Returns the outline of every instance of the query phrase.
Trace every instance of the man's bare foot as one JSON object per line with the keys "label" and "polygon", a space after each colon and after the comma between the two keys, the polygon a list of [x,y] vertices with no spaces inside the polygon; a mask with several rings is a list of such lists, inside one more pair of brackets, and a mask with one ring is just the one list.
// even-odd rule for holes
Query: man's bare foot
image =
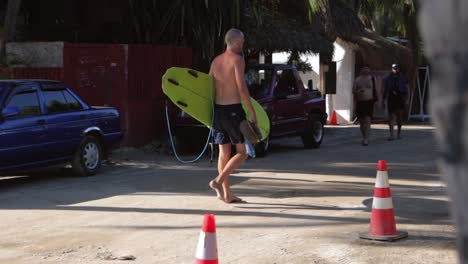
{"label": "man's bare foot", "polygon": [[222,201],[224,201],[224,198],[223,198],[221,185],[214,180],[210,181],[209,185],[211,189],[212,189],[216,192],[217,196],[218,199]]}
{"label": "man's bare foot", "polygon": [[238,197],[234,195],[229,196],[231,197],[225,197],[224,202],[229,203],[245,203],[245,201]]}

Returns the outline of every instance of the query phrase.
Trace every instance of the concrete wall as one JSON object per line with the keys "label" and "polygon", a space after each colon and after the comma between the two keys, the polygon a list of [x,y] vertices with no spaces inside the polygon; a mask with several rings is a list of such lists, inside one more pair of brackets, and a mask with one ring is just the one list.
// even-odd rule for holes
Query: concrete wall
{"label": "concrete wall", "polygon": [[63,58],[64,42],[19,42],[17,43],[8,43],[6,47],[7,61],[9,65],[13,67],[46,68],[59,68],[63,67]]}

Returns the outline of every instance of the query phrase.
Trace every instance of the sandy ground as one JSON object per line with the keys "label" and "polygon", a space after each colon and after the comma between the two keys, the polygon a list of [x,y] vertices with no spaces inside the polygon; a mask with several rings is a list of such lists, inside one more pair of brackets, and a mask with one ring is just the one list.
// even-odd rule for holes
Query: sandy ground
{"label": "sandy ground", "polygon": [[[402,140],[387,142],[385,126],[376,125],[369,147],[360,146],[359,131],[356,126],[326,128],[326,137],[320,149],[308,150],[303,149],[299,138],[273,141],[271,154],[262,159],[249,159],[245,165],[230,178],[234,191],[249,203],[229,206],[217,200],[207,184],[216,174],[215,166],[206,159],[191,165],[179,165],[171,156],[134,150],[117,151],[113,156],[114,164],[104,166],[101,174],[94,177],[82,178],[72,177],[68,168],[55,168],[15,175],[0,175],[0,237],[0,263],[45,263],[192,263],[204,213],[216,214],[219,258],[220,263],[292,264],[299,263],[456,263],[455,231],[449,213],[449,203],[436,166],[435,144],[432,138],[433,128],[429,126],[407,126]],[[376,167],[378,159],[387,159],[398,229],[410,232],[407,239],[392,243],[361,240],[357,234],[368,231]],[[135,256],[135,260],[119,260],[115,258],[128,255]]]}

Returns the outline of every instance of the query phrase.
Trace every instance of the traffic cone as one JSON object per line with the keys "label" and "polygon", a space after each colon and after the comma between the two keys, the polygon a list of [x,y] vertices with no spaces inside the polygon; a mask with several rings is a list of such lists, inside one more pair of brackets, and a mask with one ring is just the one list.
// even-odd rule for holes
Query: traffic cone
{"label": "traffic cone", "polygon": [[330,120],[330,125],[338,125],[337,116],[336,112],[337,111],[333,110],[331,119]]}
{"label": "traffic cone", "polygon": [[205,214],[202,229],[200,233],[196,254],[195,264],[218,264],[218,255],[217,248],[216,231],[215,216],[212,214]]}
{"label": "traffic cone", "polygon": [[396,226],[391,192],[389,184],[386,161],[381,159],[378,163],[378,168],[377,173],[372,207],[370,228],[369,233],[360,233],[360,238],[373,240],[388,241],[394,241],[399,240],[408,236],[408,233],[403,231],[397,231]]}

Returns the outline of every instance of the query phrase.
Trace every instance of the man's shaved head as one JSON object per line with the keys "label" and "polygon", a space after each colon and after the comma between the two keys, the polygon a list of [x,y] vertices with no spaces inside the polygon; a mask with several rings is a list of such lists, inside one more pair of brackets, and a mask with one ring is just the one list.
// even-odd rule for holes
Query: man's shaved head
{"label": "man's shaved head", "polygon": [[225,36],[225,42],[228,47],[230,47],[234,45],[236,41],[245,39],[244,38],[244,36],[243,32],[238,29],[234,28],[228,30]]}

